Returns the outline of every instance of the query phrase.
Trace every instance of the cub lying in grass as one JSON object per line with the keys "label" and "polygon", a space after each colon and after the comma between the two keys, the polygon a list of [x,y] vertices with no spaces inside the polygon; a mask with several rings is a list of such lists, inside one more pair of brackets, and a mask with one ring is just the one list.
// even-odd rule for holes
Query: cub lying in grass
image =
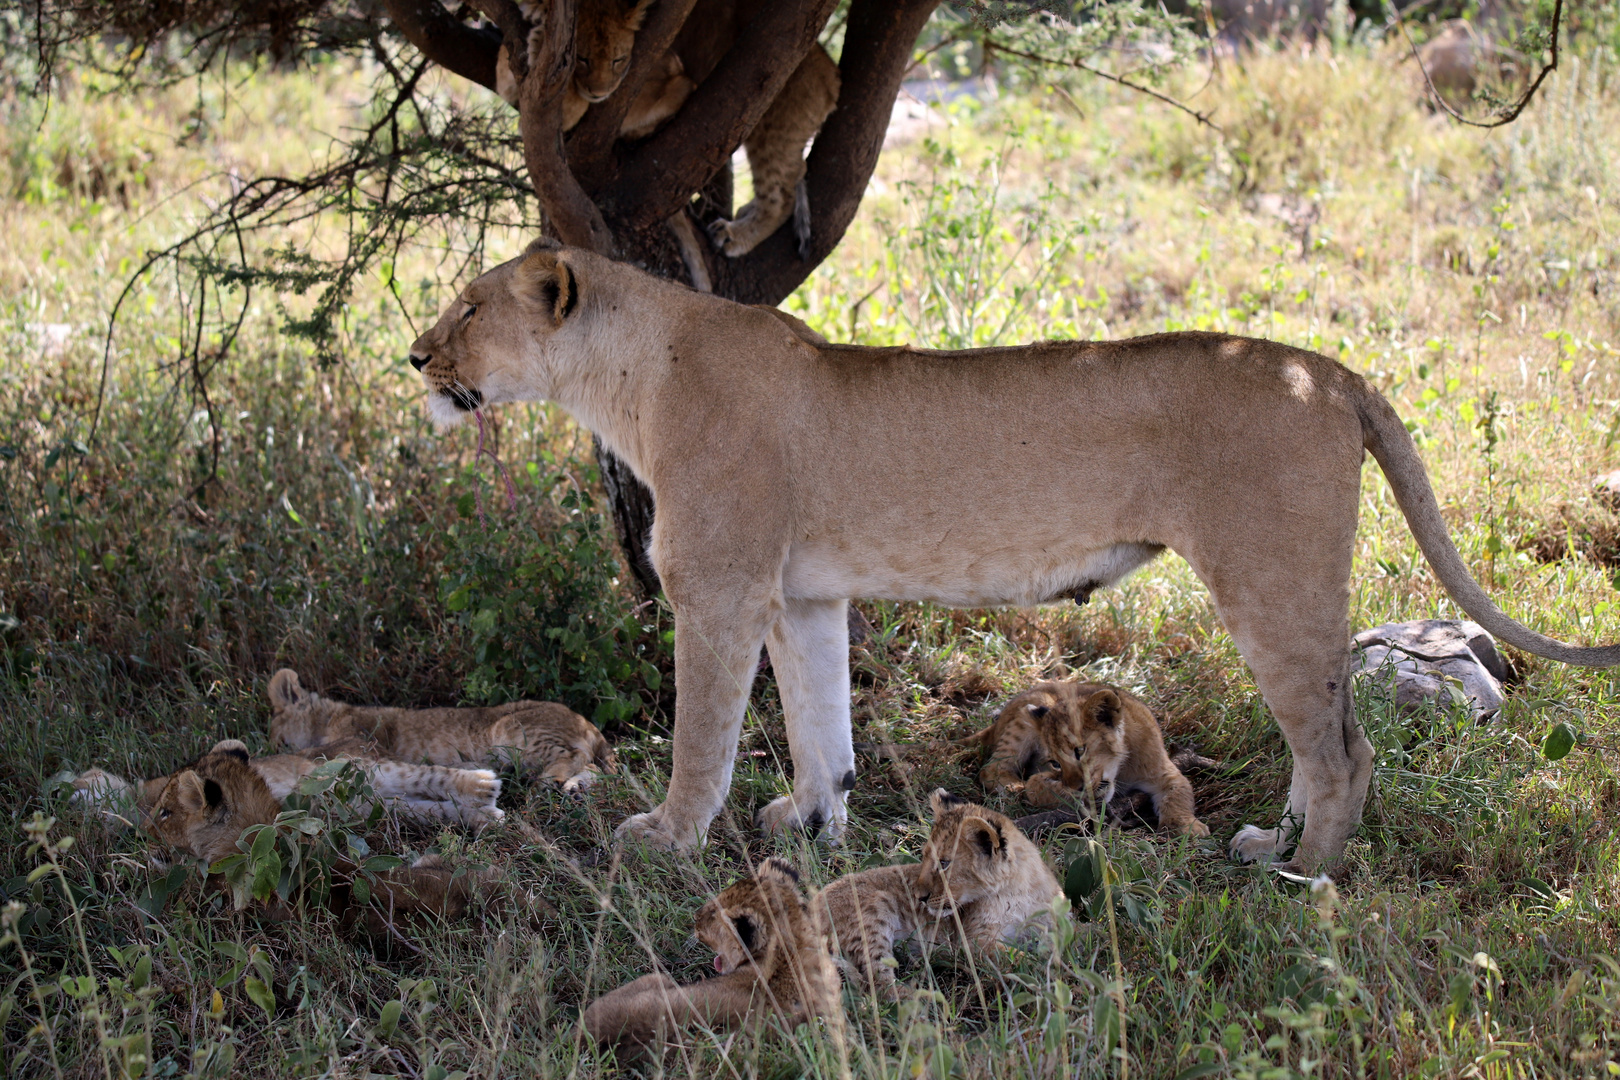
{"label": "cub lying in grass", "polygon": [[844,876],[825,887],[811,902],[817,917],[824,922],[851,982],[892,1000],[908,993],[885,960],[892,958],[895,943],[913,934],[927,942],[949,942],[961,935],[970,947],[990,951],[1040,924],[1044,910],[1062,890],[1037,847],[1004,815],[939,790],[929,798],[935,822],[919,863],[875,868]]}
{"label": "cub lying in grass", "polygon": [[1087,682],[1042,682],[1011,699],[991,726],[968,738],[986,747],[990,755],[979,776],[986,789],[1019,792],[1034,806],[1070,806],[1083,794],[1094,797],[1097,808],[1106,807],[1117,792],[1144,791],[1151,795],[1161,827],[1192,836],[1207,836],[1210,830],[1196,817],[1193,787],[1167,753],[1159,726],[1148,706],[1121,688]]}
{"label": "cub lying in grass", "polygon": [[[143,782],[141,798],[150,798],[145,817],[147,830],[171,849],[213,865],[241,850],[238,842],[249,827],[273,824],[284,807],[239,743],[227,739],[188,768],[158,780]],[[459,919],[493,882],[484,875],[452,872],[433,855],[408,866],[366,875],[365,902],[359,900],[355,880],[361,869],[346,858],[331,865],[331,883],[324,902],[346,929],[357,925],[373,936],[397,935],[396,917],[423,915]],[[268,913],[280,918],[291,915],[285,903],[273,893],[267,902]],[[225,880],[215,877],[214,883],[223,888]]]}
{"label": "cub lying in grass", "polygon": [[714,964],[718,977],[682,986],[661,972],[643,976],[599,998],[586,1009],[581,1022],[596,1042],[614,1046],[633,1059],[676,1038],[683,1029],[700,1024],[716,1030],[760,1024],[773,1015],[782,1017],[789,1028],[819,1017],[841,1025],[842,1011],[837,974],[833,966],[824,929],[810,911],[800,891],[798,873],[784,861],[770,857],[759,864],[753,875],[732,885],[707,902],[696,917],[696,936],[717,953]]}
{"label": "cub lying in grass", "polygon": [[[366,774],[376,794],[405,817],[430,822],[451,822],[478,827],[503,820],[505,814],[495,805],[502,783],[491,769],[464,769],[377,759],[374,744],[352,738],[303,751],[249,759],[246,746],[238,740],[224,740],[213,747],[209,754],[230,753],[240,757],[259,777],[277,805],[294,791],[300,781],[330,759],[349,758]],[[146,821],[164,790],[178,774],[131,782],[94,767],[73,779],[74,800],[101,808],[111,821],[132,824]]]}
{"label": "cub lying in grass", "polygon": [[271,737],[297,749],[317,748],[344,739],[367,740],[377,756],[448,767],[474,763],[498,769],[514,765],[521,773],[535,773],[559,783],[566,792],[584,791],[594,782],[598,771],[613,772],[616,759],[599,729],[558,702],[520,701],[492,707],[411,709],[348,705],[303,689],[296,672],[283,668],[270,679],[268,691],[273,712],[270,729]]}

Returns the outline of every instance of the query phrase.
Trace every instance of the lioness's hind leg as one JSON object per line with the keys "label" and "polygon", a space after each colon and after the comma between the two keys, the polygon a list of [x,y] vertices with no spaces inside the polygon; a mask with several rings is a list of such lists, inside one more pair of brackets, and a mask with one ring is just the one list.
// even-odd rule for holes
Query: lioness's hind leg
{"label": "lioness's hind leg", "polygon": [[757,822],[768,832],[795,825],[816,830],[824,827],[830,837],[837,838],[847,819],[846,798],[856,779],[850,715],[847,602],[789,599],[766,640],[782,701],[794,771],[793,794],[777,799],[760,810]]}

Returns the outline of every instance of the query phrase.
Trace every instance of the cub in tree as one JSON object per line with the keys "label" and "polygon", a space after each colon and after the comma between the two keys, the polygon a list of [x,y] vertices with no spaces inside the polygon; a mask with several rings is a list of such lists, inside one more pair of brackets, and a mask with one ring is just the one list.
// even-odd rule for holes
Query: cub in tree
{"label": "cub in tree", "polygon": [[634,1059],[676,1038],[685,1029],[696,1024],[715,1029],[755,1026],[776,1015],[790,1028],[818,1017],[841,1027],[842,1011],[837,973],[834,969],[824,928],[812,915],[800,891],[798,872],[784,861],[770,857],[759,864],[753,875],[728,887],[705,904],[696,917],[696,936],[715,951],[716,978],[682,986],[662,973],[648,974],[599,998],[586,1009],[582,1019],[587,1032],[600,1044],[617,1046],[621,1054]]}
{"label": "cub in tree", "polygon": [[[303,780],[328,760],[350,759],[366,774],[377,796],[404,816],[422,821],[459,823],[478,827],[503,820],[504,812],[495,805],[502,783],[493,771],[485,768],[454,768],[378,759],[375,744],[352,737],[291,753],[250,759],[246,746],[236,739],[216,743],[209,754],[229,753],[241,758],[259,777],[278,806]],[[79,774],[73,782],[75,800],[99,808],[112,823],[133,824],[147,821],[160,796],[177,774],[132,783],[96,767]]]}
{"label": "cub in tree", "polygon": [[827,885],[811,902],[817,917],[823,920],[850,981],[892,1000],[909,993],[885,961],[892,958],[895,943],[913,935],[929,944],[956,940],[958,919],[967,945],[986,951],[1012,940],[1040,921],[1040,916],[1062,889],[1036,846],[1005,816],[939,789],[929,799],[935,822],[919,863],[879,867],[844,876]]}
{"label": "cub in tree", "polygon": [[[575,31],[575,73],[566,90],[562,107],[564,132],[576,127],[590,105],[604,100],[617,90],[627,73],[636,37],[654,0],[588,0],[579,6]],[[660,59],[658,68],[648,78],[622,121],[619,135],[629,138],[644,138],[678,110],[695,87],[679,57],[671,50]],[[497,56],[496,91],[513,107],[519,106],[520,88],[504,43]],[[527,0],[518,6],[526,19],[537,21],[538,5]],[[538,29],[530,32],[529,52],[535,54]]]}
{"label": "cub in tree", "polygon": [[491,707],[410,709],[351,705],[326,699],[303,688],[295,671],[283,668],[270,679],[268,694],[272,708],[271,737],[299,749],[322,748],[337,741],[353,739],[372,745],[374,755],[406,762],[426,762],[441,766],[486,765],[498,769],[514,765],[518,771],[556,781],[566,792],[582,792],[596,780],[597,770],[610,773],[616,767],[613,752],[597,727],[559,703],[522,701]]}
{"label": "cub in tree", "polygon": [[1196,817],[1192,785],[1166,752],[1160,727],[1146,704],[1120,688],[1089,682],[1042,682],[1011,699],[991,726],[971,737],[989,749],[989,758],[979,776],[986,789],[1019,792],[1032,804],[1047,807],[1072,805],[1081,793],[1094,797],[1099,811],[1119,793],[1142,790],[1150,795],[1161,827],[1191,836],[1207,836],[1210,830]]}

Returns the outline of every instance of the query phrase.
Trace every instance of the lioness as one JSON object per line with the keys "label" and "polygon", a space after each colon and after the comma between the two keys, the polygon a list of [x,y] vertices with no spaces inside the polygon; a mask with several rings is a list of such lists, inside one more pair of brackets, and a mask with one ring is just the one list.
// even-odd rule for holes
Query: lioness
{"label": "lioness", "polygon": [[1217,612],[1245,658],[1295,757],[1282,828],[1244,827],[1231,843],[1241,859],[1271,858],[1293,845],[1292,870],[1333,865],[1359,822],[1374,759],[1350,700],[1348,597],[1364,451],[1378,459],[1428,562],[1457,603],[1496,637],[1536,655],[1593,667],[1620,664],[1620,647],[1576,648],[1539,635],[1504,615],[1472,579],[1449,537],[1414,445],[1394,408],[1362,378],[1328,358],[1272,342],[1199,332],[947,352],[821,344],[770,313],[690,290],[588,252],[542,242],[474,280],[410,351],[439,424],[455,424],[486,403],[555,400],[596,433],[652,490],[658,507],[649,550],[674,612],[677,696],[673,773],[663,805],[625,821],[620,832],[676,848],[700,842],[725,799],[757,653],[767,644],[780,687],[794,767],[794,792],[762,808],[761,824],[841,827],[855,776],[850,723],[846,598],[872,597],[967,606],[1024,605],[1085,599],[1171,547],[1209,587]]}

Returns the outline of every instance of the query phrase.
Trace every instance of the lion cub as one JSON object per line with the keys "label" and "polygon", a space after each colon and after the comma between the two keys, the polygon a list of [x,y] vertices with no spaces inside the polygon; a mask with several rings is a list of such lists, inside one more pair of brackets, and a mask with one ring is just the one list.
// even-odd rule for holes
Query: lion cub
{"label": "lion cub", "polygon": [[817,917],[823,920],[850,980],[893,1001],[908,992],[885,961],[893,957],[895,943],[913,935],[927,944],[954,940],[958,918],[968,945],[985,951],[1012,940],[1036,924],[1061,888],[1037,847],[1004,815],[939,790],[929,797],[935,821],[920,863],[879,867],[843,876],[822,889],[811,903]]}
{"label": "lion cub", "polygon": [[717,977],[682,986],[665,974],[647,974],[594,1001],[581,1018],[587,1031],[598,1043],[617,1046],[633,1057],[672,1040],[683,1029],[695,1023],[717,1029],[760,1024],[771,1015],[781,1015],[789,1028],[819,1017],[840,1024],[842,1015],[839,985],[823,927],[812,915],[799,888],[799,874],[785,861],[767,857],[750,877],[735,883],[707,902],[696,917],[695,935],[714,951]]}
{"label": "lion cub", "polygon": [[[480,826],[501,821],[505,814],[496,805],[502,782],[490,769],[462,769],[376,759],[374,744],[352,738],[288,754],[250,758],[246,746],[236,739],[222,740],[210,750],[208,758],[223,754],[238,758],[257,775],[278,807],[296,788],[299,782],[329,760],[349,758],[366,774],[376,795],[407,818],[433,823],[446,822]],[[113,822],[147,821],[163,792],[180,773],[133,783],[94,767],[73,779],[74,800],[99,808]]]}
{"label": "lion cub", "polygon": [[1151,795],[1161,826],[1190,836],[1207,836],[1210,830],[1196,818],[1192,785],[1167,754],[1159,726],[1148,706],[1124,690],[1102,684],[1083,682],[1042,682],[1011,699],[991,726],[969,738],[989,748],[989,758],[979,776],[986,789],[1019,792],[1036,806],[1068,806],[1083,792],[1095,795],[1098,807],[1105,807],[1117,792],[1143,791]]}
{"label": "lion cub", "polygon": [[321,748],[343,739],[365,740],[375,755],[407,762],[426,762],[443,767],[474,763],[499,768],[515,763],[519,771],[557,781],[567,793],[582,792],[595,781],[598,771],[613,772],[616,759],[601,732],[589,721],[556,702],[519,701],[493,707],[412,709],[347,705],[303,689],[296,672],[284,668],[273,675],[267,688],[272,710],[270,737],[300,749]]}

